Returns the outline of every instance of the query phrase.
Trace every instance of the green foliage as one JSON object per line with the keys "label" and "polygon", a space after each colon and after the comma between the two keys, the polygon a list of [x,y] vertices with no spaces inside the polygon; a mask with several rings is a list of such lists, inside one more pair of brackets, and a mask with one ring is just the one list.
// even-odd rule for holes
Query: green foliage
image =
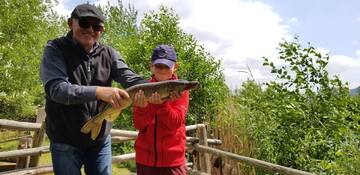
{"label": "green foliage", "polygon": [[57,19],[53,13],[48,10],[52,3],[46,3],[39,0],[6,0],[0,3],[0,76],[3,78],[0,82],[0,118],[24,118],[35,115],[35,106],[41,104],[43,100],[42,89],[40,84],[38,71],[33,70],[39,70],[39,65],[44,45],[49,38],[57,34],[57,23],[48,23],[53,19]]}
{"label": "green foliage", "polygon": [[[121,0],[116,7],[108,5],[102,9],[107,19],[105,32],[102,39],[103,43],[110,45],[119,51],[132,69],[146,78],[150,78],[149,64],[152,51],[157,44],[168,44],[174,46],[179,59],[179,69],[177,73],[180,79],[197,80],[201,83],[201,89],[191,92],[190,106],[187,118],[187,124],[215,121],[211,129],[214,135],[222,137],[227,150],[241,154],[256,157],[260,159],[290,167],[313,172],[317,174],[359,174],[360,164],[360,125],[360,96],[350,97],[348,86],[337,77],[330,78],[326,69],[330,56],[320,54],[310,44],[303,49],[298,40],[280,42],[279,57],[285,64],[278,66],[271,62],[269,58],[264,58],[264,65],[270,67],[273,74],[279,79],[275,82],[271,82],[264,88],[252,81],[248,81],[234,94],[230,94],[224,82],[224,76],[220,67],[220,61],[209,54],[190,34],[186,34],[179,26],[179,17],[172,10],[162,6],[156,11],[148,13],[141,22],[137,23],[137,12],[133,6],[124,7]],[[48,40],[64,35],[67,31],[66,19],[58,16],[50,9],[57,1],[27,0],[3,0],[0,4],[0,74],[2,78],[0,82],[0,118],[20,119],[35,115],[35,106],[43,104],[44,98],[43,88],[39,79],[39,65],[42,55],[44,46]],[[114,128],[129,129],[134,129],[132,123],[132,108],[124,110],[122,116],[114,124]],[[113,146],[114,154],[133,152],[133,142]],[[253,171],[250,167],[240,165],[243,173]],[[130,162],[126,167],[135,167]],[[259,170],[258,174],[266,174]],[[241,142],[241,148],[236,146]]]}
{"label": "green foliage", "polygon": [[128,8],[125,8],[120,0],[118,0],[118,6],[112,6],[109,4],[104,7],[103,12],[107,19],[107,21],[105,24],[105,31],[102,37],[102,42],[109,45],[122,52],[120,53],[126,52],[126,49],[131,49],[127,45],[132,42],[131,40],[138,37],[138,30],[136,27],[136,22],[137,12],[133,6],[129,5]]}
{"label": "green foliage", "polygon": [[296,38],[293,41],[280,43],[279,54],[279,59],[284,61],[285,65],[277,66],[267,58],[264,58],[264,65],[271,67],[272,73],[276,75],[279,80],[275,82],[268,83],[266,89],[262,90],[252,84],[244,84],[243,89],[237,92],[238,103],[243,107],[247,123],[246,125],[250,136],[256,140],[257,158],[286,166],[313,172],[317,174],[358,174],[360,158],[359,157],[359,101],[350,97],[347,84],[343,84],[338,77],[330,78],[326,69],[326,65],[328,64],[329,56],[320,54],[311,45],[303,49]]}

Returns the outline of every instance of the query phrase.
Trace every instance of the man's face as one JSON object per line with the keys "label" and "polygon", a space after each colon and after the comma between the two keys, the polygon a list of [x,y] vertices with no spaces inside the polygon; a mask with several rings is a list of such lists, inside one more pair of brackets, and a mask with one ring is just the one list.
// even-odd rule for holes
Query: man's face
{"label": "man's face", "polygon": [[91,49],[98,39],[100,38],[101,34],[104,30],[104,25],[102,22],[95,18],[91,18],[87,17],[88,18],[72,19],[68,22],[70,29],[74,30],[73,31],[73,37],[76,41],[78,43],[86,50],[87,50]]}

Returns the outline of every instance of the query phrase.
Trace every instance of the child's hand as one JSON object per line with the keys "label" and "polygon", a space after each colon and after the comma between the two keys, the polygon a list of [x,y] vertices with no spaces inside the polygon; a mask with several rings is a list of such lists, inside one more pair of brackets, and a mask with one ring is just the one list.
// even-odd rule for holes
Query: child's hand
{"label": "child's hand", "polygon": [[149,99],[148,98],[149,103],[156,104],[161,104],[165,101],[161,100],[160,93],[159,95],[156,91],[155,93],[153,93]]}
{"label": "child's hand", "polygon": [[143,108],[147,107],[148,103],[148,102],[145,97],[144,94],[145,93],[141,90],[140,90],[135,94],[134,99],[134,106],[135,106]]}
{"label": "child's hand", "polygon": [[182,95],[182,93],[181,92],[173,91],[171,92],[170,93],[170,100],[175,100],[179,99]]}

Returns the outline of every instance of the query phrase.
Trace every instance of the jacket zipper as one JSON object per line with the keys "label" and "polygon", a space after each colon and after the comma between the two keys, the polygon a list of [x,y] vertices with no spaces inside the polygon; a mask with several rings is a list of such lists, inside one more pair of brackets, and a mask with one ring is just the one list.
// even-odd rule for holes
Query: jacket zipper
{"label": "jacket zipper", "polygon": [[157,138],[156,132],[157,134],[156,130],[157,132],[156,128],[157,130],[157,117],[155,114],[155,120],[154,135],[154,154],[155,152],[154,161],[154,167],[156,167],[157,161],[157,144],[156,139],[157,141],[156,136]]}
{"label": "jacket zipper", "polygon": [[87,68],[88,82],[89,86],[91,83],[92,75],[91,68],[91,64],[90,57],[88,63]]}

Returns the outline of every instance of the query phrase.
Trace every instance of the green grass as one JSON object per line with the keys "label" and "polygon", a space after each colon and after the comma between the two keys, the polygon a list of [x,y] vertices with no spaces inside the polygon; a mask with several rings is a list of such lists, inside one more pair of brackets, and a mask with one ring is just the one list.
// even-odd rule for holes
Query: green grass
{"label": "green grass", "polygon": [[[0,130],[0,141],[8,140],[12,138],[18,137],[29,133],[20,132],[16,131],[6,131],[2,130],[1,132]],[[3,143],[0,143],[0,152],[4,151],[15,150],[17,149],[19,142],[18,140],[14,140],[16,141],[11,141]],[[135,174],[131,172],[121,164],[113,164],[112,169],[112,174],[117,174],[130,175]],[[46,165],[50,165],[51,163],[51,153],[41,154],[39,161],[39,166]],[[45,139],[45,141],[43,145],[49,145],[49,140],[47,139]],[[49,173],[48,175],[53,175],[53,173]],[[0,165],[4,163],[0,162]]]}

